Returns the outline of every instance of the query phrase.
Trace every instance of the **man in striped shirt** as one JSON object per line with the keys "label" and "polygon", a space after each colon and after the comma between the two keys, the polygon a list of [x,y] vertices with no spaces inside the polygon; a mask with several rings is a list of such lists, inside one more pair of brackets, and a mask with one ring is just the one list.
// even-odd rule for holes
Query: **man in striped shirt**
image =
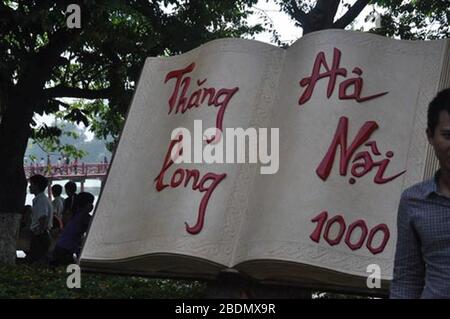
{"label": "man in striped shirt", "polygon": [[405,190],[401,197],[399,206],[397,223],[398,235],[394,266],[394,277],[391,283],[390,298],[450,298],[450,88],[442,91],[435,97],[429,105],[427,135],[441,166],[434,178],[415,185]]}

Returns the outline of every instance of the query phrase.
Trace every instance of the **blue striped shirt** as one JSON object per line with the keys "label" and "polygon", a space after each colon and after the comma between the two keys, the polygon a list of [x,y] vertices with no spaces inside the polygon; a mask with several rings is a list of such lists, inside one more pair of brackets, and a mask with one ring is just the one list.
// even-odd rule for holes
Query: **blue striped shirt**
{"label": "blue striped shirt", "polygon": [[450,197],[440,193],[438,189],[439,170],[434,178],[415,185],[405,190],[402,195],[400,201],[397,220],[398,235],[394,266],[394,277],[391,283],[390,292],[390,298],[450,298]]}

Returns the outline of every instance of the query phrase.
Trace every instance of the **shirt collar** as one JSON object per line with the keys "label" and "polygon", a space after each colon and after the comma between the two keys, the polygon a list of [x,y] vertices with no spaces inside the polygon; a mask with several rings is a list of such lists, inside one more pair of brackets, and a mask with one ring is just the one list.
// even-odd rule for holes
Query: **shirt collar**
{"label": "shirt collar", "polygon": [[41,197],[45,195],[45,193],[44,195],[45,190],[35,195],[36,199],[38,197]]}
{"label": "shirt collar", "polygon": [[428,181],[425,185],[424,192],[424,197],[427,198],[433,194],[441,195],[440,194],[438,190],[439,190],[439,179],[441,174],[441,170],[439,169],[435,174],[433,178],[429,180]]}

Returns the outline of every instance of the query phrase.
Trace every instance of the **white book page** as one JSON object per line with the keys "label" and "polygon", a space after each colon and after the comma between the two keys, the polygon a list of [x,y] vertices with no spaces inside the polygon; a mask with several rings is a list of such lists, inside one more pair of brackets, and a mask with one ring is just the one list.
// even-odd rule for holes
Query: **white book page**
{"label": "white book page", "polygon": [[[367,276],[367,265],[379,264],[382,279],[391,279],[395,249],[397,208],[402,190],[421,180],[427,143],[425,134],[427,105],[437,91],[445,41],[419,42],[393,40],[369,34],[343,31],[324,31],[305,36],[288,49],[281,77],[278,96],[273,108],[271,127],[280,127],[280,168],[276,175],[257,175],[255,189],[250,199],[250,208],[242,226],[234,263],[255,259],[275,259],[303,263],[354,275]],[[308,77],[312,86],[313,67],[322,52],[325,60],[316,74],[323,77],[317,80],[310,96],[306,94],[300,104],[300,99],[307,88]],[[346,76],[338,75],[333,89],[331,84],[329,98],[327,92],[331,76],[326,76],[325,62],[330,70],[342,68],[346,70]],[[324,160],[335,136],[340,141],[346,141],[346,150],[342,153],[341,144],[337,146],[334,159]],[[360,78],[361,89],[356,91],[354,86],[340,93],[340,86],[344,81]],[[356,142],[356,135],[361,131],[362,138]],[[335,135],[340,123],[341,135]],[[367,132],[364,137],[362,132],[365,127]],[[339,67],[336,58],[340,54]],[[369,98],[385,92],[382,96]],[[322,162],[322,171],[317,171]],[[341,161],[341,154],[347,154]],[[304,86],[299,86],[302,78]],[[340,173],[340,163],[344,169]]]}
{"label": "white book page", "polygon": [[[220,110],[228,96],[229,100],[223,113],[223,127],[245,127],[264,117],[273,101],[275,90],[271,85],[273,73],[279,74],[284,53],[282,49],[255,41],[226,39],[214,41],[180,56],[165,58],[150,58],[146,61],[112,165],[108,178],[97,208],[82,255],[82,260],[111,261],[158,253],[182,254],[210,260],[223,265],[229,265],[243,212],[241,208],[247,206],[247,197],[242,197],[251,187],[253,169],[242,164],[213,164],[183,163],[170,165],[163,171],[164,161],[169,148],[171,133],[175,128],[182,127],[187,128],[193,136],[194,120],[202,120],[203,129],[216,126]],[[188,77],[191,85],[186,85],[185,95],[187,103],[196,101],[195,92],[201,95],[198,105],[179,112],[175,112]],[[184,74],[180,75],[180,89],[178,93],[174,93],[178,77],[168,75],[174,70],[184,70]],[[204,98],[205,89],[214,88],[216,98],[208,105],[212,93]],[[195,187],[195,177],[187,179],[188,170],[198,170],[199,176]],[[174,95],[176,100],[170,113],[170,99]],[[208,173],[225,178],[206,178]],[[159,190],[155,179],[162,176]],[[203,202],[203,219],[199,216]],[[213,188],[209,188],[213,183],[218,184]],[[201,146],[207,145],[204,140]]]}

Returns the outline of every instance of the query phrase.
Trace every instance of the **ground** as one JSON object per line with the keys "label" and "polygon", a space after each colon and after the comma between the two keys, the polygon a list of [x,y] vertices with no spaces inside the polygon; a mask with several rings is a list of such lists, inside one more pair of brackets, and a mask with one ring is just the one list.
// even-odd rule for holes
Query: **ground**
{"label": "ground", "polygon": [[49,298],[53,299],[64,298],[177,298],[200,298],[204,297],[206,285],[195,281],[185,281],[154,279],[139,277],[124,276],[84,273],[81,274],[81,289],[71,289],[67,288],[66,283],[67,278],[70,274],[66,272],[65,268],[54,268],[20,265],[10,266],[0,265],[0,299],[5,298]]}

